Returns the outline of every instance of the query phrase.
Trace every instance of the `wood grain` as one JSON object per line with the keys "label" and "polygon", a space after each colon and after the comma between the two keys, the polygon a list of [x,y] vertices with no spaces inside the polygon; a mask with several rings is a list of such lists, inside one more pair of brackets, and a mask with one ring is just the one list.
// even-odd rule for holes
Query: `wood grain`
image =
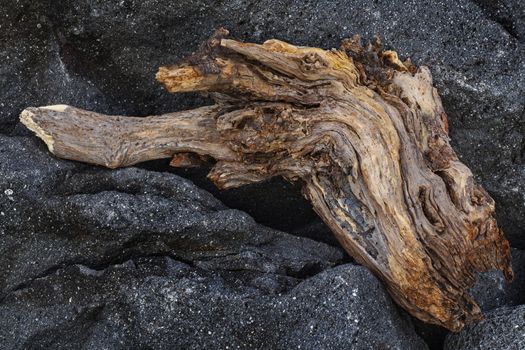
{"label": "wood grain", "polygon": [[427,67],[416,67],[408,61],[401,62],[394,51],[382,51],[379,40],[363,47],[358,37],[343,41],[341,49],[333,50],[296,46],[277,40],[270,40],[260,45],[227,39],[227,31],[221,29],[192,56],[175,65],[158,69],[157,79],[171,92],[203,91],[215,99],[215,105],[177,113],[141,118],[102,115],[68,106],[29,108],[22,112],[21,121],[47,143],[50,151],[59,157],[115,168],[157,158],[173,157],[173,166],[196,166],[208,155],[216,161],[208,177],[220,188],[232,188],[278,176],[303,183],[303,192],[349,254],[372,271],[384,282],[395,301],[417,318],[458,332],[466,324],[482,317],[480,309],[465,291],[475,282],[477,272],[500,268],[508,279],[512,278],[508,243],[494,218],[494,200],[474,181],[471,171],[459,160],[449,144],[447,117]]}

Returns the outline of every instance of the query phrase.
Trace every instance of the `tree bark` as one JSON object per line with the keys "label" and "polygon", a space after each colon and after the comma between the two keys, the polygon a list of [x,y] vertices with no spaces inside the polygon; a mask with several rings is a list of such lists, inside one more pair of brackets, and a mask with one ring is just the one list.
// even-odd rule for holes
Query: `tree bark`
{"label": "tree bark", "polygon": [[219,30],[197,53],[176,65],[160,68],[156,78],[171,92],[200,91],[210,93],[216,105],[176,113],[142,118],[103,115],[66,106],[28,108],[21,113],[21,121],[47,143],[50,151],[59,157],[115,168],[153,159],[171,157],[173,166],[193,166],[209,155],[216,162],[208,177],[220,188],[232,188],[278,176],[303,183],[303,192],[349,254],[372,271],[384,282],[395,301],[417,318],[458,332],[467,323],[481,318],[481,310],[465,291],[475,282],[476,273],[496,268],[502,270],[508,279],[512,278],[508,243],[494,218],[494,202],[480,186],[474,183],[471,171],[459,160],[449,144],[447,118],[427,67],[417,68],[408,61],[401,62],[394,51],[382,51],[379,40],[363,48],[358,37],[344,41],[339,51],[295,46],[276,40],[270,40],[261,45],[244,43],[228,39],[226,30]]}

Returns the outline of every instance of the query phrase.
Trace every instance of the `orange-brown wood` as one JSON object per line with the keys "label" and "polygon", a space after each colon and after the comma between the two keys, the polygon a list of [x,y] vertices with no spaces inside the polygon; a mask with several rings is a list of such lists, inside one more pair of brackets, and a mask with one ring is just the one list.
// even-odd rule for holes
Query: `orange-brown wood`
{"label": "orange-brown wood", "polygon": [[200,91],[211,93],[216,105],[166,115],[141,118],[102,115],[68,106],[29,108],[22,112],[21,121],[45,141],[51,152],[58,156],[113,168],[125,166],[152,159],[170,157],[174,166],[194,166],[208,156],[214,158],[216,162],[208,177],[221,188],[232,188],[278,176],[303,183],[303,192],[349,254],[369,268],[384,282],[395,301],[419,319],[457,331],[470,322],[481,318],[480,309],[465,291],[475,282],[477,272],[500,268],[508,279],[512,278],[509,245],[494,219],[494,201],[474,180],[471,172],[457,157],[449,143],[447,118],[427,67],[414,67],[409,61],[401,62],[394,51],[382,51],[378,41],[363,47],[358,38],[345,40],[339,50],[300,47],[276,40],[270,40],[261,45],[228,40],[226,30],[219,30],[196,54],[173,66],[160,68],[156,78],[171,92]]}

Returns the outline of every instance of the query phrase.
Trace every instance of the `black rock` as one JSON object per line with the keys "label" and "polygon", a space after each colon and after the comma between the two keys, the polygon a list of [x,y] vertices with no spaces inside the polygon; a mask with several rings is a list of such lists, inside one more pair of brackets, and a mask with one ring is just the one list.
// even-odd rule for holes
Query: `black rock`
{"label": "black rock", "polygon": [[496,309],[486,314],[485,320],[466,328],[461,332],[457,334],[451,334],[447,337],[444,350],[518,350],[523,349],[525,342],[525,305],[513,307],[507,307]]}
{"label": "black rock", "polygon": [[344,348],[367,349],[370,344],[384,349],[420,349],[426,346],[414,331],[409,318],[395,306],[382,286],[365,268],[352,265],[330,268],[343,260],[344,252],[332,246],[273,230],[257,224],[247,214],[226,207],[211,195],[176,175],[132,168],[113,171],[54,158],[35,138],[0,136],[0,349],[60,349],[83,348],[89,349],[244,348]]}
{"label": "black rock", "polygon": [[196,168],[174,168],[169,165],[170,159],[145,162],[136,166],[149,170],[173,173],[192,180],[197,186],[211,193],[229,208],[237,208],[247,213],[255,219],[258,223],[301,236],[310,238],[336,246],[340,246],[330,230],[315,213],[311,205],[301,194],[301,183],[290,183],[281,178],[276,177],[264,182],[227,190],[219,190],[212,182],[207,179],[207,175],[211,169],[211,164]]}
{"label": "black rock", "polygon": [[178,262],[166,257],[136,258],[102,270],[97,270],[81,265],[72,265],[31,283],[7,296],[0,306],[0,349],[9,349],[163,349],[384,349],[415,350],[426,349],[426,345],[415,334],[410,324],[398,311],[377,280],[365,268],[353,265],[343,265],[316,275],[283,294],[267,293],[255,288],[230,283],[214,273]]}
{"label": "black rock", "polygon": [[[263,0],[182,2],[151,0],[128,0],[109,2],[101,0],[81,1],[20,0],[0,3],[0,73],[4,85],[0,92],[0,129],[5,133],[23,133],[21,128],[15,128],[18,113],[27,106],[65,103],[105,113],[143,115],[193,107],[207,102],[193,95],[169,96],[153,78],[158,66],[175,62],[192,52],[219,26],[227,26],[235,37],[246,40],[259,41],[275,37],[299,44],[326,47],[337,47],[341,39],[357,33],[368,39],[376,33],[383,37],[385,45],[397,49],[402,57],[411,57],[416,63],[430,66],[450,119],[452,140],[462,160],[468,164],[497,201],[499,220],[515,247],[525,248],[524,216],[520,214],[525,208],[523,198],[525,179],[525,62],[523,30],[523,3],[515,0],[485,1],[351,1],[347,0],[312,2]],[[272,206],[264,203],[258,208],[262,221],[283,229],[282,217],[294,217],[297,200],[287,202],[285,198],[282,214],[273,221],[267,215]],[[296,225],[309,225],[315,216],[304,201],[299,212],[311,217],[297,215]],[[234,202],[239,207],[250,207],[252,189],[240,191]],[[255,189],[266,195],[271,187],[263,185]]]}
{"label": "black rock", "polygon": [[479,274],[477,284],[468,292],[476,301],[483,311],[487,311],[505,306],[512,306],[525,304],[525,251],[513,249],[511,250],[513,270],[515,275],[514,280],[510,283],[506,282],[501,271],[490,271],[485,273]]}
{"label": "black rock", "polygon": [[522,42],[525,42],[525,3],[520,0],[474,0],[484,11],[488,17],[498,23],[512,36]]}
{"label": "black rock", "polygon": [[0,297],[36,278],[50,273],[64,266],[80,264],[98,268],[125,261],[136,256],[167,255],[208,270],[236,271],[235,278],[242,278],[246,284],[256,283],[261,276],[275,280],[271,286],[276,291],[288,289],[300,280],[341,262],[344,256],[342,250],[328,245],[276,231],[257,224],[246,214],[237,210],[229,209],[208,193],[196,187],[192,183],[173,174],[153,172],[135,168],[130,168],[113,171],[56,159],[47,152],[39,140],[22,137],[0,136],[0,278]]}
{"label": "black rock", "polygon": [[[64,103],[104,113],[146,115],[190,108],[210,102],[195,94],[168,95],[154,79],[158,66],[175,62],[193,52],[218,26],[226,26],[236,38],[258,42],[274,37],[301,45],[337,47],[341,39],[360,33],[366,40],[379,33],[386,47],[396,49],[401,56],[430,67],[450,120],[452,143],[460,156],[497,201],[498,220],[514,247],[525,249],[525,63],[525,32],[522,0],[403,1],[302,1],[298,0],[180,1],[158,0],[87,1],[20,0],[0,2],[0,305],[0,347],[15,344],[14,333],[30,348],[74,348],[83,345],[87,348],[171,347],[171,343],[196,347],[200,338],[214,345],[229,342],[246,347],[250,343],[261,347],[334,346],[353,348],[401,348],[421,348],[410,327],[394,309],[376,280],[357,267],[331,268],[347,259],[301,195],[298,186],[278,180],[230,191],[217,191],[205,178],[205,171],[170,170],[163,160],[124,170],[112,171],[52,158],[37,139],[18,123],[18,115],[24,107]],[[518,272],[516,283],[502,291],[498,274],[488,273],[474,293],[485,310],[521,302],[523,272]],[[362,284],[371,296],[352,304],[351,291],[322,286],[340,277],[352,286]],[[169,287],[182,292],[186,283],[199,291],[172,310]],[[357,328],[343,320],[351,309],[368,321]],[[242,211],[248,212],[259,223],[331,244],[325,244],[262,227]],[[171,324],[166,320],[179,310],[192,321]],[[175,174],[188,178],[212,193],[216,198]],[[331,297],[340,307],[320,305]],[[223,336],[200,334],[199,326]],[[261,318],[252,326],[248,321],[251,314]],[[279,316],[287,308],[299,314]],[[80,287],[81,298],[75,299],[73,289]],[[320,331],[311,333],[306,325],[318,326]],[[346,269],[357,282],[347,280]],[[220,316],[228,319],[223,329]],[[301,289],[313,295],[308,300]],[[243,323],[235,323],[236,314]]]}

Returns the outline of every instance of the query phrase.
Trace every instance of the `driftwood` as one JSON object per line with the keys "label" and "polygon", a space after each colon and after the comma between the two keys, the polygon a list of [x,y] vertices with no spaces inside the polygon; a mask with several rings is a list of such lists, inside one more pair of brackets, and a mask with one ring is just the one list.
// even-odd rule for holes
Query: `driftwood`
{"label": "driftwood", "polygon": [[474,183],[471,171],[459,160],[449,144],[447,118],[427,67],[417,68],[408,61],[401,62],[394,51],[382,51],[379,40],[363,48],[358,37],[344,41],[340,49],[328,51],[316,48],[294,46],[278,40],[270,40],[261,45],[244,43],[228,39],[226,30],[219,30],[196,54],[177,65],[160,68],[156,78],[171,92],[200,91],[210,93],[216,105],[186,111],[142,118],[103,115],[62,105],[27,109],[22,112],[21,121],[45,141],[50,151],[59,157],[115,168],[159,158],[172,158],[172,166],[194,166],[211,156],[216,162],[208,177],[220,188],[231,188],[278,176],[303,183],[303,192],[349,254],[383,280],[395,301],[419,319],[457,331],[466,324],[482,317],[480,309],[465,291],[475,282],[476,273],[496,268],[502,270],[508,279],[512,278],[508,243],[494,220],[494,202],[480,186]]}

